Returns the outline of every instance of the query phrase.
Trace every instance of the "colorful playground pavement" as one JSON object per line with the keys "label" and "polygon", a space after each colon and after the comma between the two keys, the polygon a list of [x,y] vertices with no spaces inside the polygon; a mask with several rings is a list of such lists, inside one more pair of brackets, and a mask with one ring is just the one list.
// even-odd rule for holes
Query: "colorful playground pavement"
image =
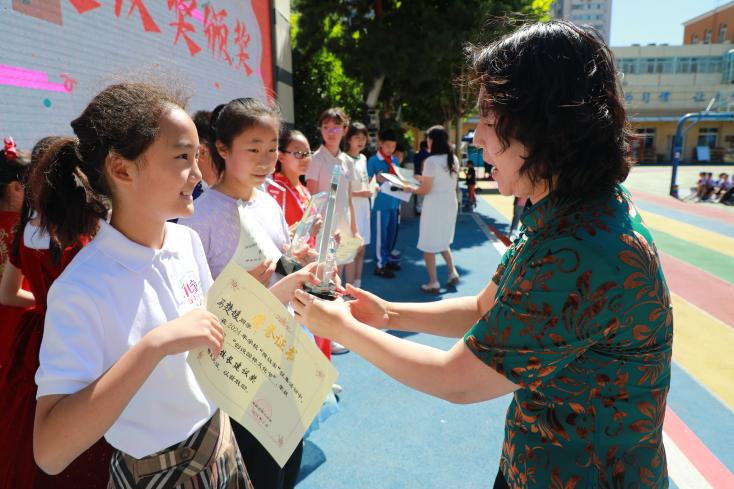
{"label": "colorful playground pavement", "polygon": [[[672,381],[664,427],[664,433],[671,487],[683,489],[734,489],[734,208],[719,204],[682,202],[666,196],[671,172],[669,167],[635,167],[626,184],[655,240],[673,300],[675,325]],[[509,397],[469,406],[457,406],[405,388],[351,353],[334,358],[343,388],[339,412],[324,423],[307,441],[298,488],[490,488],[497,470],[503,432],[503,420]],[[490,182],[482,182],[476,212],[459,214],[453,248],[462,280],[457,289],[442,290],[441,298],[478,293],[490,278],[505,247],[501,238],[507,233],[512,215],[512,198],[500,196]],[[402,222],[398,246],[404,254],[403,269],[395,280],[378,279],[371,275],[373,264],[366,263],[363,287],[391,300],[424,301],[432,299],[420,293],[419,284],[426,281],[421,254],[416,250],[418,219]],[[694,183],[699,171],[732,172],[728,167],[698,168],[684,167],[678,172],[683,196]],[[448,350],[455,340],[420,334],[395,333],[418,342]],[[439,277],[445,282],[446,268],[439,266]]]}

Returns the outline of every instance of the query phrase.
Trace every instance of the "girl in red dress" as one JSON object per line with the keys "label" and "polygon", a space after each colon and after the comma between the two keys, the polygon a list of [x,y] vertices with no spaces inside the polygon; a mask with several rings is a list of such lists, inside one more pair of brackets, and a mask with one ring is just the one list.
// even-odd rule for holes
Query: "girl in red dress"
{"label": "girl in red dress", "polygon": [[[14,331],[7,365],[0,373],[0,431],[3,435],[3,447],[0,451],[0,488],[89,489],[106,487],[109,476],[109,460],[113,450],[103,439],[87,451],[59,475],[50,476],[42,472],[35,463],[33,456],[33,429],[36,404],[36,386],[34,377],[39,364],[39,352],[43,331],[47,294],[51,285],[86,242],[88,238],[80,238],[71,246],[61,249],[50,240],[48,235],[40,231],[34,219],[29,200],[25,198],[20,216],[20,222],[9,253],[9,259],[2,281],[2,300],[20,300],[26,293],[19,286],[22,278],[27,279],[36,305],[24,313]],[[56,142],[56,138],[44,138],[35,146],[31,160],[33,165],[51,145]]]}
{"label": "girl in red dress", "polygon": [[[12,240],[18,220],[24,196],[24,187],[23,183],[28,167],[28,162],[20,158],[12,138],[8,138],[3,141],[3,148],[0,152],[0,277],[2,277],[12,244]],[[34,299],[26,283],[15,284],[15,291],[22,284],[23,291],[6,304],[0,302],[0,373],[5,368],[10,352],[10,344],[18,323],[24,311],[34,305]]]}

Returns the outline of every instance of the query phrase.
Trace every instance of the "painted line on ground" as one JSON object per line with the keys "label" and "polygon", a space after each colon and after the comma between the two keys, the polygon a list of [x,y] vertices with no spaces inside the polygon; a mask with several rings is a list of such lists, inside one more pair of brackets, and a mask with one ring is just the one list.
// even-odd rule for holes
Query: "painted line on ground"
{"label": "painted line on ground", "polygon": [[689,303],[704,311],[734,329],[734,285],[722,279],[699,268],[693,266],[667,253],[659,252],[663,271],[669,288]]}
{"label": "painted line on ground", "polygon": [[673,480],[680,489],[713,489],[703,476],[666,432],[664,430],[663,437],[666,455],[669,478]]}
{"label": "painted line on ground", "polygon": [[698,203],[690,202],[684,202],[673,197],[661,196],[633,188],[629,188],[634,201],[639,199],[667,207],[673,210],[699,216],[708,219],[718,220],[727,224],[731,224],[734,219],[734,211],[728,209],[721,204]]}
{"label": "painted line on ground", "polygon": [[642,211],[651,212],[666,217],[716,233],[720,234],[727,237],[734,238],[734,214],[729,224],[722,221],[688,213],[641,199],[635,199],[635,203],[638,209]]}
{"label": "painted line on ground", "polygon": [[707,272],[729,283],[734,284],[734,261],[728,256],[709,249],[704,249],[693,244],[677,236],[658,230],[652,230],[653,237],[657,249],[669,254],[682,261]]}
{"label": "painted line on ground", "polygon": [[[669,406],[666,410],[664,425],[664,431],[673,442],[713,489],[729,489],[734,488],[734,475],[721,462],[685,424]],[[676,480],[676,484],[681,486],[682,480]],[[705,486],[689,486],[697,488]]]}
{"label": "painted line on ground", "polygon": [[696,306],[689,303],[673,291],[671,295],[673,305],[674,323],[673,359],[677,362],[701,384],[730,409],[734,410],[734,391],[731,387],[731,374],[734,370],[734,356],[731,351],[734,340],[734,329]]}
{"label": "painted line on ground", "polygon": [[639,211],[646,225],[653,231],[662,231],[685,240],[704,249],[711,250],[730,257],[734,259],[734,239],[715,232],[710,231],[694,225],[684,223],[670,218],[646,211]]}

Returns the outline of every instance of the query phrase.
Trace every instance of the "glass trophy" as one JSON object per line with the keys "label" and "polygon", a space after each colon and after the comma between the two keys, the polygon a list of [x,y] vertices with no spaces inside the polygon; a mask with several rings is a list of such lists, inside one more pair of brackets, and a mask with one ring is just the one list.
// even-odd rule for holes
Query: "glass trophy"
{"label": "glass trophy", "polygon": [[317,238],[317,250],[319,254],[317,261],[316,275],[319,281],[318,285],[307,284],[303,287],[309,293],[324,300],[333,300],[337,297],[336,292],[336,287],[332,279],[333,274],[336,269],[336,241],[334,235],[337,220],[336,209],[336,203],[342,169],[339,165],[335,165],[332,172],[330,186],[325,204],[322,227]]}
{"label": "glass trophy", "polygon": [[288,252],[289,256],[293,257],[293,253],[313,245],[316,238],[320,231],[319,223],[325,212],[325,206],[329,196],[328,192],[321,192],[312,196],[304,211],[303,216],[296,226],[291,242],[291,246]]}

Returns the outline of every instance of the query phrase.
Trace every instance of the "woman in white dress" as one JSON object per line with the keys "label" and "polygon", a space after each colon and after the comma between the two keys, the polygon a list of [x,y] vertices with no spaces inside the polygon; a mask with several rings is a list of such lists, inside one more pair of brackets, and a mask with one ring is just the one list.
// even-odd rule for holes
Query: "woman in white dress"
{"label": "woman in white dress", "polygon": [[450,245],[453,241],[458,207],[456,191],[459,162],[451,151],[448,132],[441,126],[434,126],[427,131],[428,148],[431,156],[424,161],[422,177],[415,177],[420,178],[421,187],[406,189],[424,197],[422,211],[420,218],[419,236],[417,248],[423,252],[429,278],[429,282],[420,286],[424,292],[437,294],[440,290],[440,284],[437,278],[435,253],[441,253],[449,270],[447,286],[455,285],[459,280],[459,276],[454,265]]}

